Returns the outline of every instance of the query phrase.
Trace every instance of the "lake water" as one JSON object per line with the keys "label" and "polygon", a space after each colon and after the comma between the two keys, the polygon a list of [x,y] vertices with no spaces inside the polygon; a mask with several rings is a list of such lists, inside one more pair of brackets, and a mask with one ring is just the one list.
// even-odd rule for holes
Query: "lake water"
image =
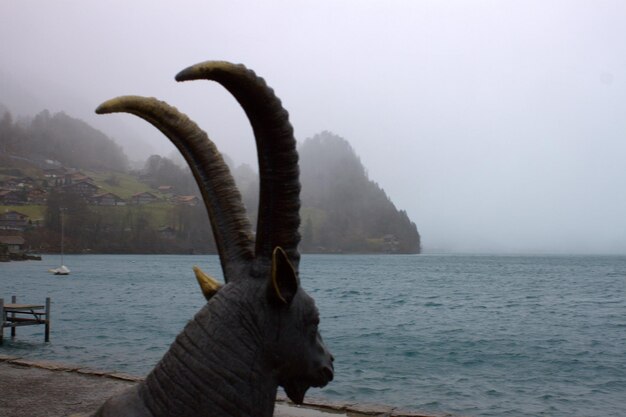
{"label": "lake water", "polygon": [[[315,298],[321,313],[321,331],[335,358],[336,379],[324,389],[311,389],[307,395],[345,401],[384,403],[428,412],[480,416],[626,416],[626,256],[482,256],[440,255],[399,256],[303,255],[300,270],[303,287]],[[144,375],[157,362],[184,325],[204,303],[191,269],[193,264],[220,278],[219,260],[214,256],[151,256],[101,255],[65,256],[73,275],[62,277],[45,272],[60,263],[59,256],[47,255],[43,261],[0,263],[0,295],[7,303],[14,294],[19,301],[42,303],[47,295],[53,300],[51,343],[43,344],[43,326],[18,328],[18,337],[12,341],[7,328],[0,353],[82,364],[98,368]]]}

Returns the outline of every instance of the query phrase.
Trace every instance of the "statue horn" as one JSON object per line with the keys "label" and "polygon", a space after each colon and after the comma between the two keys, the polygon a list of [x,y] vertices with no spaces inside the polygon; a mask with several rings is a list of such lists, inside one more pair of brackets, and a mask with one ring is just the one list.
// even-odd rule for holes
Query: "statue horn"
{"label": "statue horn", "polygon": [[300,256],[297,247],[300,240],[299,228],[300,190],[298,159],[293,129],[289,121],[288,115],[280,100],[261,78],[244,66],[221,61],[207,61],[189,67],[177,74],[176,81],[204,79],[218,82],[231,93],[243,108],[252,126],[256,142],[259,164],[260,186],[260,195],[255,252],[257,265],[264,270],[271,261],[272,253],[277,246],[282,247],[297,271]]}
{"label": "statue horn", "polygon": [[245,276],[242,269],[250,268],[253,257],[252,241],[252,229],[244,208],[241,197],[230,172],[222,157],[212,141],[208,138],[207,134],[185,115],[166,103],[156,99],[137,96],[123,96],[103,102],[95,111],[99,114],[122,112],[131,113],[144,119],[164,133],[179,150],[189,165],[201,192],[209,216],[226,282]]}

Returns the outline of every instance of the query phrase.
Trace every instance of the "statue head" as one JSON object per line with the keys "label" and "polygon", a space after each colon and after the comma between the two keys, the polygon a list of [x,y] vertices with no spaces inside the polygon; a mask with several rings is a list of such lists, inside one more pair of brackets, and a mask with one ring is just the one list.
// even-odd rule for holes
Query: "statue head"
{"label": "statue head", "polygon": [[[284,387],[288,397],[297,403],[301,403],[308,388],[324,386],[333,379],[333,358],[324,344],[318,329],[319,315],[313,299],[300,286],[299,267],[300,184],[296,143],[288,116],[280,101],[262,79],[243,66],[224,62],[209,61],[194,65],[180,72],[175,78],[179,81],[204,79],[218,82],[230,92],[243,108],[252,126],[256,143],[259,165],[260,190],[257,227],[253,232],[238,190],[228,168],[213,142],[193,121],[173,107],[154,98],[123,96],[107,101],[98,107],[97,113],[125,112],[134,114],[148,121],[165,134],[179,150],[189,165],[201,192],[211,224],[226,284],[222,286],[196,268],[196,274],[208,303],[207,314],[199,313],[193,320],[220,320],[223,313],[234,332],[241,332],[241,349],[254,350],[264,363],[269,379]],[[223,341],[206,339],[207,348]]]}

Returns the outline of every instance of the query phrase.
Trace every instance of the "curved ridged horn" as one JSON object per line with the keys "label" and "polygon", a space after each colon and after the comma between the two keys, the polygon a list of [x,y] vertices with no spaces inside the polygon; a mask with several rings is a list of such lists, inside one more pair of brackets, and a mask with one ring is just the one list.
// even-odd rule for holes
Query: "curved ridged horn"
{"label": "curved ridged horn", "polygon": [[189,165],[201,191],[209,216],[226,282],[237,279],[241,275],[241,269],[250,267],[253,258],[252,229],[244,208],[241,197],[228,168],[214,144],[208,137],[206,133],[185,115],[166,103],[153,98],[134,96],[123,96],[103,102],[95,111],[99,114],[122,112],[131,113],[144,119],[164,133],[179,150]]}
{"label": "curved ridged horn", "polygon": [[255,137],[259,161],[260,193],[255,253],[258,260],[263,264],[270,261],[274,247],[282,246],[297,271],[299,260],[297,247],[301,237],[298,231],[300,223],[299,211],[300,207],[299,195],[300,191],[298,159],[293,129],[289,121],[287,111],[283,108],[280,100],[261,78],[244,66],[220,61],[207,61],[189,67],[177,74],[176,81],[204,79],[218,82],[232,94],[243,108],[252,126]]}

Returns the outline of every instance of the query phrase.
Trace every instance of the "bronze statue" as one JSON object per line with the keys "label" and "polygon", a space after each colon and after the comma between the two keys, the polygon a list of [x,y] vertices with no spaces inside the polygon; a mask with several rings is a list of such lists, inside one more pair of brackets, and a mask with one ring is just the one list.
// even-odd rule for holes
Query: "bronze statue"
{"label": "bronze statue", "polygon": [[[325,346],[318,330],[319,316],[313,300],[300,286],[298,274],[299,258],[299,167],[293,129],[280,101],[262,79],[242,65],[209,61],[189,67],[176,76],[177,81],[204,79],[216,81],[226,88],[240,103],[252,125],[258,153],[260,182],[260,198],[257,229],[255,239],[238,190],[226,164],[206,133],[186,116],[167,104],[152,98],[125,96],[109,100],[98,107],[96,113],[128,112],[145,119],[164,133],[180,151],[188,163],[199,186],[208,212],[226,283],[221,287],[209,283],[203,291],[208,301],[177,337],[168,351],[142,383],[108,400],[94,415],[103,417],[152,416],[272,416],[278,385],[282,386],[292,401],[302,403],[308,387],[322,387],[333,379],[333,357]],[[197,280],[202,281],[201,271],[196,271]]]}

